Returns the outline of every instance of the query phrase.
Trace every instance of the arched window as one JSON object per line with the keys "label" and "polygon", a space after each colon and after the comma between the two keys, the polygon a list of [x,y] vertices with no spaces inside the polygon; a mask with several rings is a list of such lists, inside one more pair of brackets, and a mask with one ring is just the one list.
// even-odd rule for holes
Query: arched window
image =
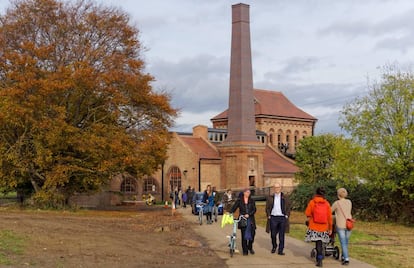
{"label": "arched window", "polygon": [[272,145],[274,145],[274,130],[273,128],[269,130],[269,143]]}
{"label": "arched window", "polygon": [[129,176],[125,177],[123,175],[123,180],[120,187],[120,191],[123,193],[136,193],[137,189],[137,187],[136,180],[132,177]]}
{"label": "arched window", "polygon": [[286,133],[286,143],[289,148],[291,145],[291,141],[292,137],[291,134],[292,134],[290,130],[287,130]]}
{"label": "arched window", "polygon": [[175,190],[176,188],[180,189],[181,187],[181,172],[179,168],[175,166],[171,168],[169,174],[170,190],[171,192]]}
{"label": "arched window", "polygon": [[283,146],[282,138],[283,132],[282,130],[278,130],[277,143],[278,141],[278,147],[281,149]]}
{"label": "arched window", "polygon": [[295,131],[294,136],[294,148],[295,150],[298,145],[298,143],[299,139],[298,141],[299,137],[299,131]]}

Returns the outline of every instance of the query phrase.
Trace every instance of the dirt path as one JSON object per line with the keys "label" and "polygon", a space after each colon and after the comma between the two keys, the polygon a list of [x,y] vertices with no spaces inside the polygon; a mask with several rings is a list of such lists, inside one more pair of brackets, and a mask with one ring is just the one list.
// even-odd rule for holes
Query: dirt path
{"label": "dirt path", "polygon": [[0,210],[0,232],[10,231],[14,234],[23,237],[25,246],[23,252],[12,254],[8,253],[7,258],[12,264],[0,266],[2,267],[151,267],[226,267],[225,262],[219,258],[215,252],[209,249],[206,240],[194,232],[192,226],[197,224],[185,220],[179,213],[171,217],[171,210],[158,207],[154,207],[149,210],[124,212],[118,211],[107,212],[93,211],[71,213],[71,212],[16,211]]}

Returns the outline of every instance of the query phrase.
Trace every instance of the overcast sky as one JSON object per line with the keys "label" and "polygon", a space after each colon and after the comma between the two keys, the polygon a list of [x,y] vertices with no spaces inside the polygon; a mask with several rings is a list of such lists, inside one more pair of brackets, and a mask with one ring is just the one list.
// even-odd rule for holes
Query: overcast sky
{"label": "overcast sky", "polygon": [[[414,59],[414,30],[414,0],[348,0],[344,1],[320,0],[246,0],[242,2],[250,5],[250,22],[254,88],[281,91],[298,107],[317,118],[316,133],[342,133],[338,125],[339,114],[345,103],[367,93],[368,85],[380,80],[381,67],[388,64],[397,64],[411,71]],[[231,29],[231,6],[240,1],[214,0],[97,0],[97,2],[119,7],[131,15],[131,22],[139,28],[141,42],[146,48],[143,57],[147,65],[146,69],[158,80],[153,84],[155,89],[169,92],[172,96],[172,105],[182,110],[173,130],[190,131],[196,124],[202,124],[212,127],[209,119],[228,108]],[[7,4],[8,0],[0,0],[2,11]]]}

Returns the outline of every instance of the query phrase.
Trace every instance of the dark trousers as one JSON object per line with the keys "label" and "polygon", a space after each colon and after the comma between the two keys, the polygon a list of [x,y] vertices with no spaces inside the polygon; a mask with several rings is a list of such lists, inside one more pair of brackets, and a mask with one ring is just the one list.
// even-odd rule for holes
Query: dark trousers
{"label": "dark trousers", "polygon": [[242,247],[243,253],[248,253],[248,251],[253,249],[253,245],[255,236],[255,230],[253,227],[251,231],[252,239],[253,240],[245,240],[245,234],[246,228],[241,228],[241,235]]}
{"label": "dark trousers", "polygon": [[206,215],[206,219],[207,221],[211,221],[212,217],[212,213],[210,212],[206,212],[205,215]]}
{"label": "dark trousers", "polygon": [[286,218],[283,216],[271,216],[270,221],[270,225],[272,244],[273,248],[277,248],[277,234],[279,238],[279,246],[278,253],[282,253],[284,249],[285,236],[285,232]]}
{"label": "dark trousers", "polygon": [[317,240],[315,243],[315,245],[317,253],[316,260],[321,259],[319,260],[323,259],[323,242],[321,240]]}

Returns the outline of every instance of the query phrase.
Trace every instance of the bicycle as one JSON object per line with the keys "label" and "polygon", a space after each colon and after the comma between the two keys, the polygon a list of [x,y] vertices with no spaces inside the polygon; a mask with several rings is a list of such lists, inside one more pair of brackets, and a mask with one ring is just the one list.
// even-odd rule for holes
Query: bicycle
{"label": "bicycle", "polygon": [[198,216],[199,224],[202,225],[203,219],[204,210],[204,206],[207,204],[204,203],[197,203],[196,206],[198,209]]}
{"label": "bicycle", "polygon": [[234,253],[236,249],[236,243],[237,233],[238,223],[242,220],[248,220],[242,215],[240,215],[238,219],[234,219],[232,233],[230,236],[226,236],[229,238],[229,245],[228,243],[229,249],[230,257],[233,257]]}

